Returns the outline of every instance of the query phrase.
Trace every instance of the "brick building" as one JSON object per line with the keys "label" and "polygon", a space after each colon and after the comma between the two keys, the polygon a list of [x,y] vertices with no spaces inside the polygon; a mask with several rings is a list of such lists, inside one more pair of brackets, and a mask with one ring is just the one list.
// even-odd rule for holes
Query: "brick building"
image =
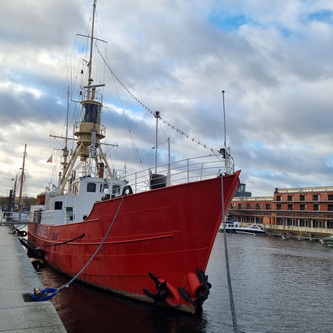
{"label": "brick building", "polygon": [[276,188],[272,197],[235,197],[232,202],[229,212],[230,217],[244,223],[254,223],[263,224],[267,229],[295,231],[308,233],[333,234],[333,186],[322,186],[320,187],[290,188],[280,189]]}

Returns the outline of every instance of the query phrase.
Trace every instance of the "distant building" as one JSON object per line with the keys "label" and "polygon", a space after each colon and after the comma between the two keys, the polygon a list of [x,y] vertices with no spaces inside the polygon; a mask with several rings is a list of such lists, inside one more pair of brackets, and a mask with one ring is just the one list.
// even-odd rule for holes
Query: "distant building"
{"label": "distant building", "polygon": [[282,189],[276,188],[272,197],[252,197],[246,196],[238,197],[234,197],[228,212],[231,218],[244,223],[256,223],[263,224],[265,228],[269,228],[280,231],[294,231],[300,233],[308,233],[333,234],[333,186],[323,186],[319,187],[291,188]]}
{"label": "distant building", "polygon": [[246,184],[242,183],[240,183],[240,185],[235,195],[235,197],[251,197],[252,195],[252,193],[250,192],[246,192]]}

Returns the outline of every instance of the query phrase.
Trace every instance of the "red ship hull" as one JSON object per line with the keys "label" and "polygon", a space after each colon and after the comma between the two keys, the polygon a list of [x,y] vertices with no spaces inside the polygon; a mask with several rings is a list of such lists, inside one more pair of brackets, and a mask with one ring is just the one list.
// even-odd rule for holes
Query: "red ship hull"
{"label": "red ship hull", "polygon": [[[45,251],[45,258],[50,265],[69,276],[75,276],[89,261],[112,225],[111,229],[98,253],[78,279],[94,286],[144,301],[152,301],[142,289],[155,290],[155,284],[149,276],[152,272],[161,282],[166,280],[169,293],[164,302],[181,310],[194,312],[196,306],[187,301],[179,295],[177,287],[182,287],[192,298],[194,294],[192,276],[198,268],[204,272],[206,268],[217,232],[222,220],[222,201],[226,211],[239,185],[239,171],[234,174],[221,177],[148,191],[104,201],[96,202],[89,217],[83,222],[58,225],[49,225],[45,224],[29,225],[29,242]],[[83,234],[84,237],[75,241],[70,241]],[[224,195],[222,199],[221,190],[223,182]]]}

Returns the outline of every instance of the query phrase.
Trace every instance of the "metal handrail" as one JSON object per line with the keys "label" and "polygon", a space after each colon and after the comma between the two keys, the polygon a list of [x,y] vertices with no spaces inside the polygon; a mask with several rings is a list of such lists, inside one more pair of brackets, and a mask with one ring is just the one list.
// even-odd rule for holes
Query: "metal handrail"
{"label": "metal handrail", "polygon": [[[157,170],[156,174],[159,175],[162,182],[166,181],[166,186],[170,185],[174,185],[217,177],[219,174],[234,173],[233,166],[232,164],[232,170],[227,170],[223,159],[219,159],[216,155],[206,155],[198,157],[176,161],[170,164],[165,164],[157,166]],[[134,192],[140,192],[148,190],[150,186],[150,182],[155,166],[154,168],[150,168],[124,176],[129,185],[133,187]],[[162,180],[162,175],[166,178]],[[159,185],[158,181],[155,185]]]}

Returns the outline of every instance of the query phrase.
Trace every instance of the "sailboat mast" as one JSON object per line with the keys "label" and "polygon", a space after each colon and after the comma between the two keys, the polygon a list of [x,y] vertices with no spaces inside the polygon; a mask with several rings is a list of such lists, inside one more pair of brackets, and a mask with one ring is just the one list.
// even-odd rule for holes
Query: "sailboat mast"
{"label": "sailboat mast", "polygon": [[18,206],[19,218],[19,222],[21,221],[22,205],[22,194],[24,178],[25,161],[26,155],[26,150],[27,144],[25,144],[24,154],[23,155],[23,159],[21,175],[20,182],[19,199]]}

